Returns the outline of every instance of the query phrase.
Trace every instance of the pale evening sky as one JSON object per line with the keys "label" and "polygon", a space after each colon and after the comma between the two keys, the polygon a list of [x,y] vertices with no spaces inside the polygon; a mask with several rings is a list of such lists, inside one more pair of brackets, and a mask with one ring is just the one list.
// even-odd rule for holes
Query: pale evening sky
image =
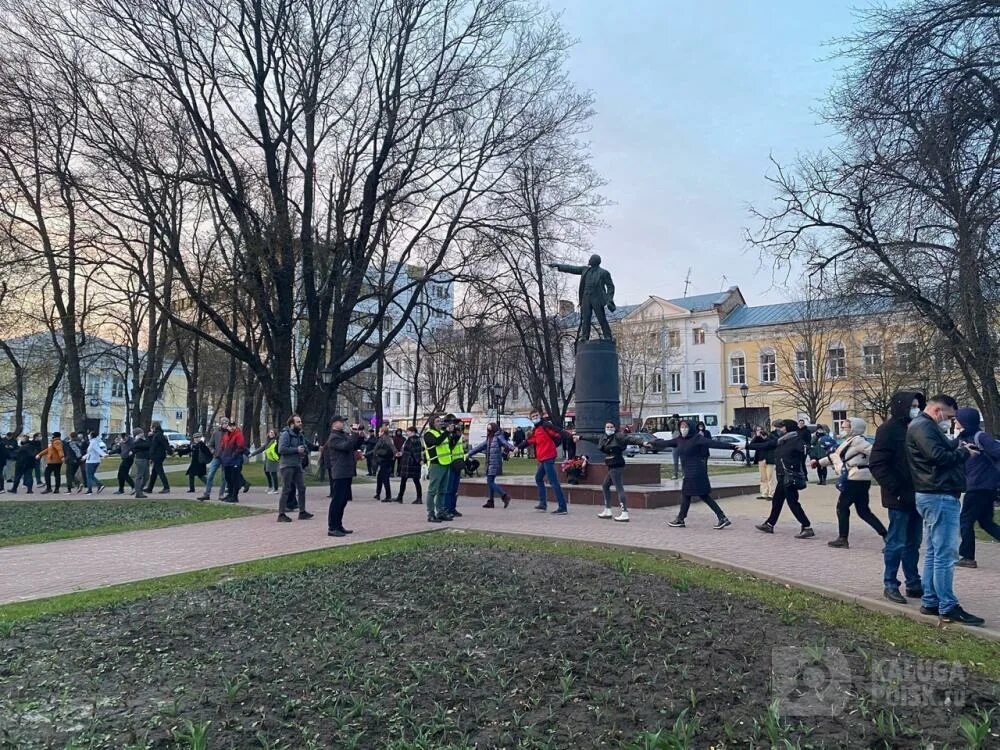
{"label": "pale evening sky", "polygon": [[822,123],[818,111],[843,62],[831,59],[834,49],[827,43],[852,31],[858,21],[854,9],[871,7],[870,0],[828,0],[824,3],[789,0],[622,0],[612,3],[589,0],[551,0],[569,34],[577,40],[568,65],[578,87],[593,91],[597,111],[590,136],[594,166],[608,182],[604,195],[614,203],[602,216],[607,226],[597,233],[593,245],[615,277],[620,304],[642,302],[650,293],[665,297],[682,296],[688,267],[692,267],[689,294],[709,293],[738,283],[750,305],[784,300],[787,296],[773,285],[771,266],[762,267],[755,250],[746,251],[742,229],[754,225],[746,206],[767,204],[774,194],[764,177],[770,168],[769,154],[786,163],[799,154],[835,145],[833,129]]}

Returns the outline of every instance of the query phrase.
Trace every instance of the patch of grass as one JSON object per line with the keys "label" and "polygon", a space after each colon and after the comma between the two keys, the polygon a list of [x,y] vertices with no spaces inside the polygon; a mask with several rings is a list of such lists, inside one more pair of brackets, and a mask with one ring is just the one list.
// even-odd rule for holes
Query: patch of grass
{"label": "patch of grass", "polygon": [[30,501],[0,502],[0,546],[18,545],[143,529],[148,529],[240,517],[264,512],[256,508],[201,503],[187,500],[109,500]]}
{"label": "patch of grass", "polygon": [[747,597],[779,613],[791,613],[880,641],[923,657],[959,662],[995,679],[1000,677],[1000,643],[968,634],[960,629],[941,629],[903,617],[893,616],[747,575],[688,562],[668,553],[625,551],[615,546],[475,532],[420,533],[413,535],[295,554],[36,600],[0,606],[0,633],[19,622],[55,614],[96,608],[111,603],[131,601],[171,591],[209,587],[225,581],[331,565],[430,548],[473,545],[494,549],[548,552],[602,562],[620,571],[627,566],[630,572],[655,574],[669,581],[681,592],[691,586]]}

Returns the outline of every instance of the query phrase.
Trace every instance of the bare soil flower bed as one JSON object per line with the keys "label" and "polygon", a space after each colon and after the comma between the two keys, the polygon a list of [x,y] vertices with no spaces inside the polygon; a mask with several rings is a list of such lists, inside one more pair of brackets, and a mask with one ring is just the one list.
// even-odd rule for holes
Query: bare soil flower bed
{"label": "bare soil flower bed", "polygon": [[38,542],[138,529],[151,528],[246,516],[261,511],[253,508],[202,503],[188,500],[142,500],[109,498],[98,500],[9,501],[0,503],[0,546]]}
{"label": "bare soil flower bed", "polygon": [[[687,587],[632,570],[626,557],[613,566],[555,554],[475,548],[458,545],[231,581],[207,589],[166,594],[85,612],[18,623],[0,641],[0,748],[35,748],[609,748],[888,747],[967,746],[960,724],[996,743],[984,713],[997,705],[998,685],[974,671],[964,673],[964,706],[901,706],[872,695],[868,673],[877,660],[902,656],[890,647],[740,597]],[[769,687],[773,647],[839,648],[856,678],[845,690],[846,704],[841,716],[782,717]]]}

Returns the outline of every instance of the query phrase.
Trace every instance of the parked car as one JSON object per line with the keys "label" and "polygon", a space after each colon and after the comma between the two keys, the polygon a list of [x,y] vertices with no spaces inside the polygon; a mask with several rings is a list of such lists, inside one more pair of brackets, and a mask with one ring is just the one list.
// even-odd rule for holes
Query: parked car
{"label": "parked car", "polygon": [[176,451],[179,448],[185,448],[190,446],[190,438],[178,432],[164,431],[164,435],[167,439],[172,449]]}
{"label": "parked car", "polygon": [[742,464],[747,459],[744,450],[748,439],[744,435],[732,433],[723,433],[713,437],[714,440],[729,443],[733,446],[732,449],[710,448],[710,457],[715,458],[726,458]]}
{"label": "parked car", "polygon": [[668,451],[671,449],[662,447],[662,441],[652,434],[643,432],[636,432],[631,434],[651,443],[649,447],[631,444],[626,447],[626,455],[633,456],[640,453],[645,454],[657,454],[664,450]]}

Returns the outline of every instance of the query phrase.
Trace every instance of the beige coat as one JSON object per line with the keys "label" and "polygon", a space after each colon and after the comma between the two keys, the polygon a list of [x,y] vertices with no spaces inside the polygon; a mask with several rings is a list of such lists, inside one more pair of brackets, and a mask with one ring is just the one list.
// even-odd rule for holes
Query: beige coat
{"label": "beige coat", "polygon": [[839,474],[845,461],[848,467],[848,479],[854,481],[871,481],[872,477],[869,468],[869,458],[872,446],[863,436],[853,435],[837,448],[837,450],[817,462],[819,466],[830,466]]}

